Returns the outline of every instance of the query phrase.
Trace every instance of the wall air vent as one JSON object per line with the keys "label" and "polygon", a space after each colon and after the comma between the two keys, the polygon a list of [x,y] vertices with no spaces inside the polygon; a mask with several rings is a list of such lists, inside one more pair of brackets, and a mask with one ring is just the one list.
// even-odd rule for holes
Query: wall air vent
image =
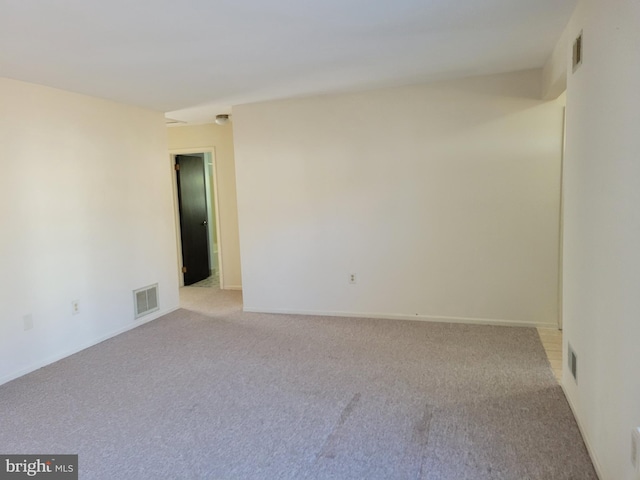
{"label": "wall air vent", "polygon": [[579,35],[575,40],[573,46],[573,60],[572,58],[573,72],[575,72],[579,68],[582,63],[583,57],[583,44],[582,39],[583,35],[581,31]]}
{"label": "wall air vent", "polygon": [[136,319],[153,312],[159,310],[158,293],[158,284],[148,286],[133,291],[135,317]]}
{"label": "wall air vent", "polygon": [[577,357],[571,345],[572,344],[568,344],[568,364],[569,370],[577,384]]}

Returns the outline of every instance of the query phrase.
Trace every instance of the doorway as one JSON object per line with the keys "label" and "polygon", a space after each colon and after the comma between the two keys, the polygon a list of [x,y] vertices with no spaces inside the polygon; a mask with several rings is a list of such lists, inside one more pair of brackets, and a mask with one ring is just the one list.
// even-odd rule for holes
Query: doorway
{"label": "doorway", "polygon": [[170,155],[174,177],[173,181],[178,267],[178,271],[180,286],[202,286],[223,288],[224,282],[222,266],[222,250],[220,242],[220,233],[215,154],[214,146],[195,149],[171,150]]}

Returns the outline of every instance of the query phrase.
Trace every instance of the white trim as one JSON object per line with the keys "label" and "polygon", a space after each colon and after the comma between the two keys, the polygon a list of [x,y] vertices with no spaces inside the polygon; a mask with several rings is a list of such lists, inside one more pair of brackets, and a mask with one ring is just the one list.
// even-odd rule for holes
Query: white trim
{"label": "white trim", "polygon": [[178,196],[177,187],[177,174],[174,166],[175,164],[175,155],[170,152],[169,155],[169,159],[172,176],[172,186],[174,209],[174,219],[176,239],[176,246],[178,287],[184,287],[184,276],[182,273],[183,262],[182,257],[182,250],[181,237]]}
{"label": "white trim", "polygon": [[176,307],[172,309],[156,312],[152,315],[146,316],[134,321],[129,325],[102,336],[89,342],[61,353],[36,362],[15,372],[0,378],[0,385],[18,378],[51,364],[114,337],[173,312],[181,307]]}
{"label": "white trim", "polygon": [[564,170],[564,163],[566,148],[566,126],[567,122],[566,111],[566,105],[563,109],[562,147],[560,162],[560,194],[559,217],[559,239],[558,262],[558,329],[563,330],[563,283],[564,273],[563,269],[564,257]]}
{"label": "white trim", "polygon": [[261,313],[290,314],[321,316],[331,316],[357,318],[367,318],[401,320],[409,320],[431,322],[472,324],[485,325],[542,328],[553,328],[557,329],[557,323],[541,323],[517,320],[463,317],[436,316],[432,315],[377,313],[371,313],[340,311],[318,311],[275,309],[248,307],[244,306],[242,310],[246,312]]}
{"label": "white trim", "polygon": [[577,424],[591,460],[594,466],[594,468],[599,479],[604,479],[605,477],[600,463],[591,444],[588,436],[585,429],[584,429],[579,417],[576,413],[576,409],[572,401],[565,388],[563,383],[561,383],[561,387],[565,397],[566,398]]}
{"label": "white trim", "polygon": [[210,153],[213,165],[212,172],[213,172],[212,185],[214,201],[216,228],[216,240],[218,248],[218,272],[220,289],[224,289],[224,270],[223,266],[221,225],[219,211],[219,203],[217,165],[215,146],[207,146],[203,147],[178,149],[169,149],[171,163],[174,197],[174,208],[175,212],[174,219],[176,225],[178,266],[179,287],[184,287],[184,276],[182,272],[183,263],[182,256],[181,233],[180,224],[177,185],[177,174],[174,167],[176,155],[185,155],[199,153]]}
{"label": "white trim", "polygon": [[224,288],[224,274],[221,238],[222,238],[221,231],[219,196],[218,179],[217,164],[218,166],[216,155],[215,146],[211,152],[212,162],[212,183],[214,199],[215,218],[216,226],[216,235],[218,263],[218,276],[220,288]]}
{"label": "white trim", "polygon": [[223,288],[221,285],[220,289],[225,290],[235,290],[240,291],[242,290],[242,286],[240,285],[228,285]]}

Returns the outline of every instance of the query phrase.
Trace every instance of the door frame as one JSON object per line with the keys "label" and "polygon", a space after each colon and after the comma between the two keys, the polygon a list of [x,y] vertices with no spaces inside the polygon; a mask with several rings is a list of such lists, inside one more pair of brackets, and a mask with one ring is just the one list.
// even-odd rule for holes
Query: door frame
{"label": "door frame", "polygon": [[558,264],[558,329],[563,331],[563,314],[564,290],[563,286],[564,276],[564,163],[566,152],[566,139],[567,115],[566,104],[563,108],[562,139],[562,145],[560,163],[560,191],[559,226],[559,241]]}
{"label": "door frame", "polygon": [[[223,262],[221,236],[221,225],[219,213],[219,204],[217,164],[214,145],[213,146],[203,147],[183,149],[170,149],[169,154],[170,166],[172,174],[172,184],[174,207],[174,222],[176,227],[177,263],[177,270],[180,288],[184,286],[184,276],[182,272],[183,263],[179,204],[178,200],[177,181],[177,173],[174,167],[176,155],[186,155],[200,153],[210,153],[212,164],[211,195],[213,199],[215,216],[215,239],[218,249],[217,255],[218,259],[219,279],[220,289],[224,289]],[[210,208],[209,204],[206,208]]]}

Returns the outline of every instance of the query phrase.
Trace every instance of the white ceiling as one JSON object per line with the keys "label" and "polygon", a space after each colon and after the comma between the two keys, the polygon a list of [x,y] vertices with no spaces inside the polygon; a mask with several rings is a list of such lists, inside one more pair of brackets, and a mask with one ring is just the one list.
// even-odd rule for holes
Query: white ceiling
{"label": "white ceiling", "polygon": [[196,123],[211,121],[217,113],[227,113],[232,105],[287,97],[364,89],[540,67],[551,52],[577,1],[572,0],[0,0],[0,76],[41,84],[167,112],[168,117]]}

